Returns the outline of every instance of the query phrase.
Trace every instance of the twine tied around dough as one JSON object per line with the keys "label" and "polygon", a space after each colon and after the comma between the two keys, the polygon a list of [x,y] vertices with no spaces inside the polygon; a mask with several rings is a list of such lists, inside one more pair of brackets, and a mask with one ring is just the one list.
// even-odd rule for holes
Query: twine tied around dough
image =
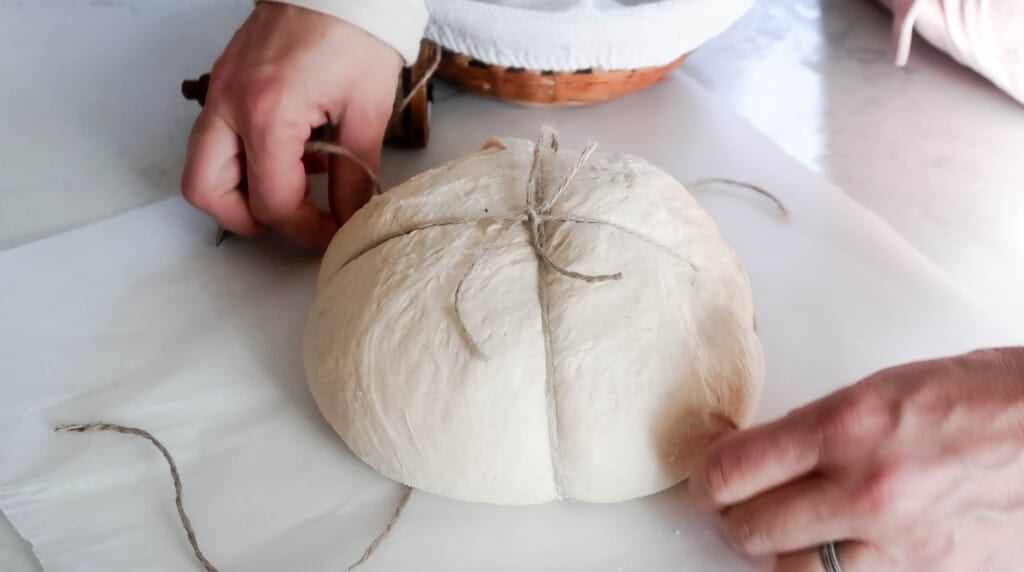
{"label": "twine tied around dough", "polygon": [[[454,290],[453,303],[456,324],[465,342],[473,353],[484,360],[488,357],[466,324],[462,309],[464,286],[484,257],[500,244],[504,235],[519,224],[524,226],[538,264],[536,291],[538,299],[545,356],[545,384],[549,445],[556,498],[564,498],[565,479],[560,460],[558,433],[557,381],[550,323],[551,303],[548,287],[547,273],[553,271],[567,278],[588,283],[598,283],[623,279],[620,272],[605,274],[587,274],[566,268],[551,258],[549,250],[547,223],[594,225],[614,229],[663,250],[696,273],[698,269],[692,262],[675,250],[640,232],[610,220],[554,213],[554,206],[566,194],[597,148],[596,144],[589,142],[553,192],[546,196],[547,181],[543,180],[545,156],[559,151],[557,132],[546,125],[534,145],[532,159],[526,185],[525,209],[519,213],[478,217],[466,217],[425,223],[391,233],[358,252],[338,268],[337,272],[363,255],[393,240],[427,229],[481,223],[497,223],[506,225],[489,244],[480,247]],[[696,186],[724,183],[752,190],[773,200],[784,216],[789,216],[786,208],[774,195],[755,185],[720,178],[697,181]]]}
{"label": "twine tied around dough", "polygon": [[[450,220],[424,224],[389,235],[358,253],[345,264],[391,240],[430,228],[484,222],[495,222],[508,224],[493,241],[479,250],[455,288],[453,302],[457,324],[466,343],[477,356],[487,359],[478,342],[465,325],[461,309],[463,286],[476,268],[478,262],[497,245],[502,235],[518,224],[524,224],[538,262],[537,294],[539,301],[545,349],[546,373],[546,391],[552,464],[557,496],[563,498],[564,480],[559,461],[555,391],[555,371],[549,318],[550,312],[550,297],[546,286],[547,271],[553,271],[567,278],[592,283],[622,280],[622,273],[600,274],[586,274],[568,269],[551,259],[548,250],[548,234],[545,225],[550,222],[604,226],[615,229],[666,251],[695,271],[697,267],[676,251],[636,231],[608,220],[553,214],[554,205],[568,190],[596,149],[595,143],[588,144],[552,194],[545,197],[545,185],[542,177],[544,153],[557,152],[559,142],[553,129],[545,128],[535,145],[527,185],[525,210],[519,214]],[[176,462],[166,447],[149,432],[138,428],[104,422],[57,425],[56,432],[113,432],[143,438],[157,448],[167,463],[174,487],[176,509],[193,554],[205,572],[219,572],[202,551],[192,524],[184,508],[182,483]],[[358,560],[346,569],[350,572],[368,561],[391,532],[411,496],[412,488],[406,486],[391,518]],[[788,216],[788,211],[781,201],[772,194],[756,185],[723,178],[716,178],[693,182],[692,187],[723,184],[751,190],[772,200],[784,216]],[[364,170],[379,192],[380,184],[373,170],[343,146],[321,142],[309,142],[306,148],[349,157]]]}

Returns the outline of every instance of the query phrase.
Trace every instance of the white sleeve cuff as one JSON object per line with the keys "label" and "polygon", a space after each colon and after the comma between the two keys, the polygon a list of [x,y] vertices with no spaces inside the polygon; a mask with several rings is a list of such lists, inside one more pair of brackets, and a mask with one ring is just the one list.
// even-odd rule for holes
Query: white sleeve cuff
{"label": "white sleeve cuff", "polygon": [[262,1],[275,1],[297,6],[333,16],[359,27],[392,47],[401,54],[407,66],[412,65],[418,59],[420,44],[428,19],[428,13],[424,0],[254,0],[258,3]]}

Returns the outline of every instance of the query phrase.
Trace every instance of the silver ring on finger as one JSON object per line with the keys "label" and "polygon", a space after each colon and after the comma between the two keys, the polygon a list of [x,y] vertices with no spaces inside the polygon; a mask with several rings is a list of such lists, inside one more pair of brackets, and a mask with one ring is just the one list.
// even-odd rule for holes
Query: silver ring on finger
{"label": "silver ring on finger", "polygon": [[821,546],[819,550],[821,559],[825,572],[843,572],[838,555],[837,544],[834,542],[830,542]]}

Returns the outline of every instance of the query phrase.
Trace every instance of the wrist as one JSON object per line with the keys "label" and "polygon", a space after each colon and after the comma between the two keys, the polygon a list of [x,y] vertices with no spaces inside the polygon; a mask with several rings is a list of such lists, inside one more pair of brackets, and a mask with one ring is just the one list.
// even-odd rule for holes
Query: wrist
{"label": "wrist", "polygon": [[257,4],[265,2],[275,2],[288,4],[304,8],[343,20],[361,29],[398,52],[407,66],[413,65],[419,56],[420,45],[427,22],[428,14],[423,0],[254,0]]}

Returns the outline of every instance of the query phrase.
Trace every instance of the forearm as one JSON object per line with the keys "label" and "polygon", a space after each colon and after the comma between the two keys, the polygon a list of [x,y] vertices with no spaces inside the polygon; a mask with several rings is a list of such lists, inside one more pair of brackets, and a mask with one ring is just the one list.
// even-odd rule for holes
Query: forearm
{"label": "forearm", "polygon": [[274,1],[298,6],[333,16],[357,26],[391,46],[401,54],[407,66],[413,64],[418,56],[420,42],[427,23],[428,15],[424,0],[256,0],[256,2]]}

